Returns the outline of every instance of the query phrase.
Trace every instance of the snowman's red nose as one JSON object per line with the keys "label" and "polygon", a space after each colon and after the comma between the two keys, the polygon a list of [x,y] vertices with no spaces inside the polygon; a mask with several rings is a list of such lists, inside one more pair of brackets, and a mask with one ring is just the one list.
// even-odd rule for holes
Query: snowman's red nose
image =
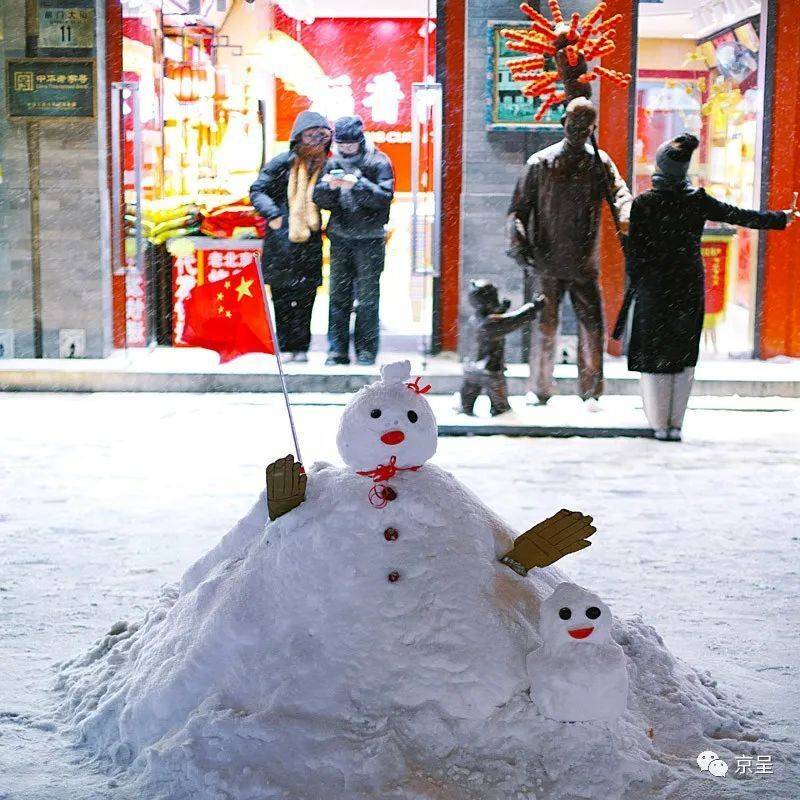
{"label": "snowman's red nose", "polygon": [[389,445],[395,445],[400,443],[406,438],[403,432],[399,430],[392,430],[383,434],[380,438],[383,443]]}
{"label": "snowman's red nose", "polygon": [[593,631],[595,627],[589,627],[585,628],[573,629],[568,630],[569,635],[573,638],[578,639],[583,639],[588,637]]}

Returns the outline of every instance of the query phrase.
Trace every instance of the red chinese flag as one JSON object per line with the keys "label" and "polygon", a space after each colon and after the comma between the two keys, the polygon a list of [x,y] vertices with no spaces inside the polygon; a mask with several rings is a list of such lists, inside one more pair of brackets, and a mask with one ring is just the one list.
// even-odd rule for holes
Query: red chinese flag
{"label": "red chinese flag", "polygon": [[186,320],[183,338],[187,345],[210,349],[219,353],[221,363],[227,362],[243,354],[252,352],[276,354],[264,305],[263,290],[257,264],[252,263],[234,276],[195,287],[185,301]]}

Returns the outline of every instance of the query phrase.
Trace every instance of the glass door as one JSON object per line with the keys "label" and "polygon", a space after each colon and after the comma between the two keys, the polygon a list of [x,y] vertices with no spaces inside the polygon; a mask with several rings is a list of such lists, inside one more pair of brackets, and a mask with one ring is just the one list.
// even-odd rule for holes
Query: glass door
{"label": "glass door", "polygon": [[424,356],[430,354],[432,347],[434,282],[440,275],[442,133],[442,85],[435,82],[416,82],[412,84],[411,121],[412,130],[411,177],[411,300],[413,317],[420,322],[421,336],[420,349]]}

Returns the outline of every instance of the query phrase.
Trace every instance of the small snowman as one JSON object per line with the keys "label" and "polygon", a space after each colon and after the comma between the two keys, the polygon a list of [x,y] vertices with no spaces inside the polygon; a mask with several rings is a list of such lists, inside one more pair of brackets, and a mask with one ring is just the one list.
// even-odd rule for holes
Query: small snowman
{"label": "small snowman", "polygon": [[528,655],[526,664],[531,684],[531,697],[543,715],[554,720],[568,722],[597,721],[612,721],[625,712],[628,692],[628,677],[623,649],[611,637],[612,616],[609,609],[598,596],[573,583],[561,583],[540,606],[539,632],[542,639],[542,646]]}

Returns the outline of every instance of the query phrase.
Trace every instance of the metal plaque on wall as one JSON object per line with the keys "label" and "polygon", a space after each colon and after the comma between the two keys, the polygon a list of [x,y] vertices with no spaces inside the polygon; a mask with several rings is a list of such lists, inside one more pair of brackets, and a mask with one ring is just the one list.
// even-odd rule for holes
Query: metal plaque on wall
{"label": "metal plaque on wall", "polygon": [[9,118],[18,120],[55,118],[60,119],[93,119],[95,115],[95,61],[91,59],[38,58],[34,59],[7,59],[7,110]]}
{"label": "metal plaque on wall", "polygon": [[93,0],[39,0],[38,24],[38,54],[42,56],[63,56],[90,55],[95,49],[95,10]]}

